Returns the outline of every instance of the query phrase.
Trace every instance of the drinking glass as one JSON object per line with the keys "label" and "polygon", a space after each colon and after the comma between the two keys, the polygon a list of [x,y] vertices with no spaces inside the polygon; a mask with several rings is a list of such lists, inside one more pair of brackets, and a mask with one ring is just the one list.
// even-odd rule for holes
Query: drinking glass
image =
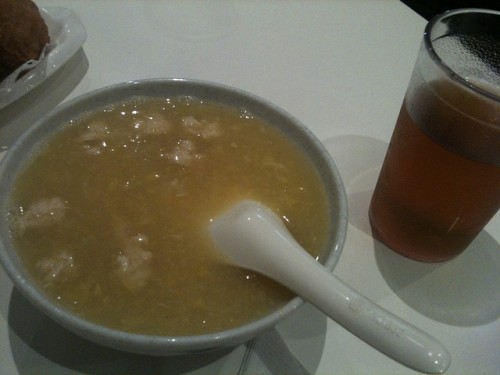
{"label": "drinking glass", "polygon": [[369,215],[374,237],[400,254],[413,259],[428,262],[441,262],[455,257],[467,247],[499,209],[500,205],[500,12],[477,9],[462,9],[443,13],[435,17],[427,25],[411,78],[370,205]]}

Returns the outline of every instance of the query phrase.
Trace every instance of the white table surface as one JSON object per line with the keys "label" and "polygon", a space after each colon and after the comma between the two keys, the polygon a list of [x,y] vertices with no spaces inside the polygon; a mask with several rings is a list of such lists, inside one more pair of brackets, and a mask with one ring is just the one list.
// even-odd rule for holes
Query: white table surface
{"label": "white table surface", "polygon": [[[0,151],[5,150],[32,121],[64,100],[110,84],[142,78],[177,77],[209,80],[241,88],[270,100],[303,121],[325,144],[339,167],[348,193],[350,216],[346,243],[335,274],[368,297],[438,338],[453,356],[449,374],[500,374],[500,214],[496,216],[466,252],[450,262],[435,265],[423,264],[400,257],[372,239],[367,217],[368,204],[411,72],[426,21],[396,0],[282,1],[51,0],[38,0],[41,7],[62,6],[75,11],[87,29],[88,37],[82,49],[57,73],[32,92],[0,111]],[[0,267],[0,374],[393,374],[411,374],[415,372],[389,359],[353,336],[308,304],[267,334],[245,345],[219,353],[170,358],[139,356],[103,348],[76,337],[42,315],[14,289],[4,271]]]}

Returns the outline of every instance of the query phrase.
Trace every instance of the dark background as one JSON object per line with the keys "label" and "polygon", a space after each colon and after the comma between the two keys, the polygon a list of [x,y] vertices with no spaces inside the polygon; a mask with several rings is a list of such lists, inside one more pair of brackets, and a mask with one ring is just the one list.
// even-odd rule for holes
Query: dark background
{"label": "dark background", "polygon": [[500,10],[500,0],[400,0],[427,20],[428,20],[435,15],[447,10],[461,8],[483,8],[495,10]]}

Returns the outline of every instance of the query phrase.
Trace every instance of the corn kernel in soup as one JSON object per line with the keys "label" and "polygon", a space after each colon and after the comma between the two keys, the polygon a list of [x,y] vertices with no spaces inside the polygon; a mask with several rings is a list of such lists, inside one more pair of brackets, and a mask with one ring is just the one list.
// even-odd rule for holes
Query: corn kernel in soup
{"label": "corn kernel in soup", "polygon": [[226,264],[213,243],[208,231],[210,221],[242,199],[255,199],[271,207],[284,221],[297,240],[315,257],[325,248],[329,224],[325,192],[319,176],[302,151],[277,129],[243,111],[187,97],[169,98],[138,98],[103,108],[71,122],[50,141],[27,165],[16,181],[11,219],[11,230],[25,265],[41,287],[60,304],[86,319],[110,327],[137,333],[164,335],[193,335],[228,329],[257,319],[284,305],[293,296],[287,290],[262,276]]}

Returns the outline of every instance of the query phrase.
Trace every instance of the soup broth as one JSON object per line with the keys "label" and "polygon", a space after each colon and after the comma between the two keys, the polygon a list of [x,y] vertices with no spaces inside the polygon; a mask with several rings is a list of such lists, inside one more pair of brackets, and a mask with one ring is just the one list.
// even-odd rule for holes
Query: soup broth
{"label": "soup broth", "polygon": [[325,250],[330,223],[325,192],[320,177],[302,151],[281,132],[245,111],[206,102],[190,97],[160,98],[138,98],[99,109],[72,121],[53,137],[43,149],[32,158],[17,179],[12,200],[11,231],[21,257],[31,275],[44,290],[60,304],[86,319],[109,327],[137,333],[161,335],[195,335],[227,329],[255,320],[282,306],[294,296],[289,291],[262,276],[228,265],[213,243],[208,230],[210,221],[242,199],[255,199],[271,207],[283,220],[296,239],[315,257]]}

